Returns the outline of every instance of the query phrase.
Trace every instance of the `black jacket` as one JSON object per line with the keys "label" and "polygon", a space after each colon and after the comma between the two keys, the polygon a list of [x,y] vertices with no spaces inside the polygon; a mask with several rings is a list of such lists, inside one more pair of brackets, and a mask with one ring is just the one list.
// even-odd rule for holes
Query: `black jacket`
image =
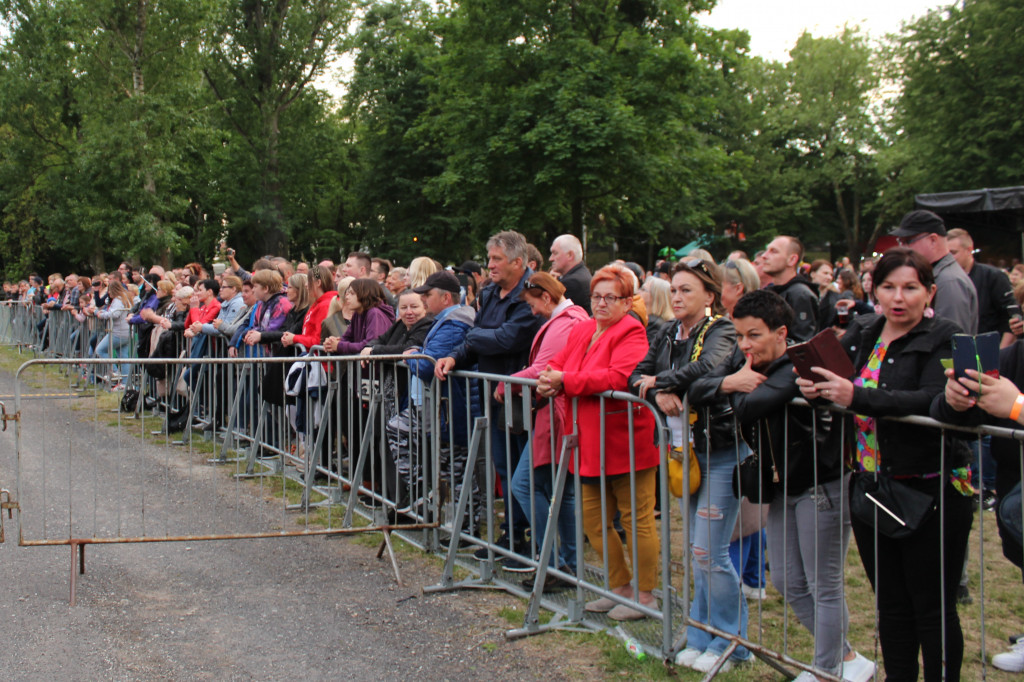
{"label": "black jacket", "polygon": [[[742,438],[753,451],[759,453],[761,465],[768,470],[775,466],[779,480],[776,490],[779,494],[796,495],[815,485],[815,475],[819,485],[840,478],[842,468],[840,444],[829,438],[833,419],[828,409],[786,405],[800,395],[792,362],[784,355],[761,370],[767,379],[750,393],[733,393],[728,395]],[[693,403],[706,403],[721,395],[720,390],[723,379],[743,367],[746,358],[738,346],[729,357],[712,370],[709,374],[694,381],[687,393]],[[817,472],[814,465],[815,441],[817,441]]]}
{"label": "black jacket", "polygon": [[[855,387],[850,411],[872,417],[928,415],[934,398],[943,394],[946,381],[940,359],[951,357],[951,336],[961,330],[956,323],[944,318],[925,318],[905,335],[893,341],[888,348],[880,370],[878,388]],[[942,437],[938,429],[879,419],[876,424],[881,471],[891,475],[929,474],[939,472]],[[840,341],[859,373],[866,363],[878,339],[885,322],[882,315],[856,316]],[[970,454],[961,439],[950,436],[946,438],[947,454],[947,470],[966,465]],[[851,422],[846,430],[853,437],[854,430]]]}
{"label": "black jacket", "polygon": [[819,303],[815,285],[802,274],[798,274],[783,285],[771,285],[767,288],[780,296],[794,309],[795,315],[793,327],[790,331],[789,338],[796,342],[808,341],[819,329]]}
{"label": "black jacket", "polygon": [[[654,403],[654,396],[661,391],[671,391],[683,399],[694,381],[707,373],[731,355],[736,344],[735,330],[731,321],[723,316],[715,321],[705,334],[703,348],[699,357],[693,362],[689,361],[697,334],[693,334],[685,341],[677,341],[679,321],[665,326],[658,334],[645,357],[638,365],[630,377],[629,389],[636,394],[637,389],[634,385],[642,375],[657,375],[655,386],[647,394],[649,402]],[[697,408],[698,418],[693,433],[695,446],[698,451],[705,451],[710,437],[712,451],[731,446],[735,443],[735,437],[731,405],[726,397],[716,397],[705,403],[692,405]]]}
{"label": "black jacket", "polygon": [[590,300],[590,287],[592,275],[582,262],[572,268],[558,279],[565,287],[565,297],[569,299],[574,303],[584,308],[588,315],[591,315]]}
{"label": "black jacket", "polygon": [[408,329],[403,321],[399,319],[383,334],[368,344],[373,355],[400,355],[408,348],[415,347],[422,348],[425,339],[433,323],[433,315],[428,314]]}

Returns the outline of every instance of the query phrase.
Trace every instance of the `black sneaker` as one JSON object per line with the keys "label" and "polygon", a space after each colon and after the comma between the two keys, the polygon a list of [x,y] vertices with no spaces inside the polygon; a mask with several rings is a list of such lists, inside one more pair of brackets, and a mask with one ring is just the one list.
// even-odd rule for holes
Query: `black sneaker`
{"label": "black sneaker", "polygon": [[986,491],[981,501],[981,509],[988,511],[995,511],[997,504],[997,496],[992,492]]}
{"label": "black sneaker", "polygon": [[[477,560],[484,561],[488,560],[488,547],[481,547],[474,552],[474,556]],[[509,538],[506,534],[502,534],[494,544],[497,546],[506,547],[506,548],[512,546]],[[500,561],[503,559],[503,555],[495,554],[496,561]]]}
{"label": "black sneaker", "polygon": [[965,585],[959,585],[957,589],[957,603],[961,605],[969,605],[973,603],[973,599],[970,594],[968,587]]}

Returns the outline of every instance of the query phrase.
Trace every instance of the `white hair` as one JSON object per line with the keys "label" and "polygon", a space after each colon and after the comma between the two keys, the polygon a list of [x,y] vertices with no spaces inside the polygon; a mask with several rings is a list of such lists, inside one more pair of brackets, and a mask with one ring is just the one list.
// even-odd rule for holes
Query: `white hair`
{"label": "white hair", "polygon": [[574,262],[582,262],[583,256],[582,244],[578,238],[570,234],[564,234],[555,238],[553,244],[572,254]]}

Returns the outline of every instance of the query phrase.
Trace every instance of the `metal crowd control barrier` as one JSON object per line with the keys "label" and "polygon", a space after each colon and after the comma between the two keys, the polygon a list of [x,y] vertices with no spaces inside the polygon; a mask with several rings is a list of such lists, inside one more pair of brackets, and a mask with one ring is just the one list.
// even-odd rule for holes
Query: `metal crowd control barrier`
{"label": "metal crowd control barrier", "polygon": [[[66,383],[47,407],[47,427],[38,438],[33,428],[43,417],[19,386],[13,413],[3,404],[3,425],[14,420],[19,434],[17,486],[0,492],[0,511],[18,511],[18,542],[27,545],[71,545],[78,570],[84,568],[84,544],[351,533],[362,530],[354,513],[370,521],[366,529],[384,533],[381,553],[390,546],[390,530],[401,530],[416,545],[434,552],[447,540],[440,582],[424,591],[446,591],[466,587],[498,587],[528,599],[524,624],[508,632],[510,638],[579,627],[602,630],[614,624],[604,615],[585,612],[586,595],[610,599],[640,612],[648,618],[623,624],[616,631],[639,641],[648,653],[670,661],[686,644],[686,628],[699,628],[730,643],[722,658],[740,646],[779,671],[810,670],[821,679],[839,679],[813,667],[814,643],[821,633],[808,634],[791,622],[791,608],[776,595],[750,612],[746,636],[721,632],[691,617],[690,520],[674,510],[666,478],[669,436],[659,414],[654,413],[661,465],[656,484],[662,498],[657,557],[660,605],[650,606],[616,595],[609,581],[608,530],[602,531],[602,554],[584,549],[582,487],[579,471],[578,432],[571,418],[562,437],[548,436],[555,463],[544,472],[529,470],[528,498],[547,495],[539,482],[546,476],[553,482],[547,515],[533,514],[529,549],[498,544],[498,522],[503,512],[515,536],[515,518],[498,500],[495,477],[496,442],[504,441],[505,470],[511,470],[515,440],[507,429],[492,439],[501,410],[505,423],[513,423],[516,401],[527,415],[532,409],[528,391],[514,391],[535,382],[473,372],[455,372],[448,379],[487,397],[478,413],[450,399],[438,380],[419,382],[403,372],[404,357],[328,357],[317,347],[305,358],[227,357],[220,341],[209,344],[213,357],[189,357],[191,345],[182,345],[185,357],[130,360],[141,394],[133,412],[116,412],[100,400],[88,404],[77,397],[94,395],[82,375],[105,360],[81,358],[98,328],[75,324],[54,311],[48,325],[49,353],[65,358],[27,362],[18,374],[50,365],[58,366]],[[981,635],[970,639],[964,663],[964,678],[985,677],[997,638],[1021,629],[1003,604],[989,599],[985,580],[1004,580],[1008,565],[985,554],[992,524],[982,512],[969,556],[972,585],[977,573],[978,601],[960,612],[966,628]],[[0,340],[38,348],[38,318],[27,305],[0,305]],[[561,544],[561,499],[572,490],[576,568],[569,572],[552,560]],[[897,421],[957,432],[964,437],[1013,438],[1024,463],[1024,430],[955,427],[918,416]],[[876,624],[841,633],[880,667]],[[262,394],[269,382],[287,392],[289,369],[298,366],[307,387],[275,404]],[[878,607],[865,582],[843,575],[844,595]],[[511,558],[535,569],[529,590],[504,565]],[[85,428],[106,447],[86,453],[75,447],[76,431]],[[637,535],[636,470],[631,471],[630,522],[623,530],[628,537]],[[654,410],[632,395],[608,392],[601,401],[626,401],[635,410]],[[277,504],[254,504],[246,487],[281,496]],[[772,582],[786,591],[787,566],[772,564]],[[566,592],[544,591],[549,576],[571,585]],[[155,365],[167,367],[162,389],[148,373]],[[184,430],[168,430],[166,417],[184,414]],[[232,474],[228,485],[206,472],[221,466]],[[455,566],[469,567],[476,576],[456,582]],[[541,606],[558,614],[550,623],[540,624]],[[636,568],[640,553],[632,542],[626,559]],[[499,384],[505,386],[504,404],[489,399]],[[532,420],[525,420],[525,437],[535,438]],[[688,484],[683,484],[682,509],[689,508]],[[606,492],[602,491],[601,510],[610,511]],[[482,560],[466,555],[466,550],[482,550]],[[631,584],[634,595],[640,588],[634,569]],[[120,430],[109,436],[105,420]],[[540,408],[553,416],[554,402]],[[836,502],[847,506],[845,491]]]}
{"label": "metal crowd control barrier", "polygon": [[[375,414],[351,426],[361,428],[362,446],[348,461],[325,467],[315,463],[313,450],[306,450],[306,460],[314,463],[282,476],[285,465],[301,461],[296,453],[282,449],[288,430],[303,430],[327,454],[346,447],[339,429],[330,430],[326,421],[317,422],[316,415],[334,408],[330,391],[319,396],[325,407],[311,405],[303,422],[292,418],[276,425],[263,440],[251,439],[250,453],[215,448],[217,441],[230,435],[237,442],[246,435],[237,410],[222,417],[214,411],[222,406],[215,388],[223,379],[245,402],[260,401],[257,383],[273,369],[295,368],[294,374],[310,375],[314,366],[332,371],[335,390],[345,391],[371,373],[370,368],[397,370],[398,357],[375,358],[364,373],[361,358],[312,356],[292,358],[168,358],[132,360],[141,367],[183,367],[196,373],[194,388],[189,388],[189,376],[184,377],[187,395],[181,411],[190,416],[178,440],[167,430],[165,418],[175,417],[167,402],[133,415],[103,401],[103,394],[78,385],[74,375],[51,372],[32,380],[45,391],[26,390],[25,375],[49,367],[90,369],[103,359],[35,359],[23,364],[16,375],[17,479],[12,498],[4,501],[5,509],[16,510],[19,546],[71,546],[72,550],[71,601],[75,602],[76,572],[84,572],[84,546],[92,544],[211,540],[382,532],[381,557],[387,548],[398,582],[401,577],[389,535],[394,528],[425,534],[436,532],[439,516],[428,495],[419,507],[402,508],[376,480],[363,483],[372,458],[385,455]],[[225,484],[209,471],[210,466],[226,466],[234,483]],[[255,373],[260,378],[253,384],[233,380],[234,373]],[[438,433],[429,412],[421,417],[429,432]],[[430,387],[420,392],[425,405],[433,405]],[[89,447],[79,447],[83,432],[91,436]],[[297,404],[310,399],[308,393],[295,395]],[[305,492],[298,504],[293,496],[297,487]],[[432,454],[427,447],[415,451],[428,459]],[[351,380],[337,379],[343,367]],[[264,504],[263,499],[277,497],[278,504]],[[25,401],[32,396],[47,397],[46,401]],[[372,399],[383,407],[384,395]],[[259,447],[259,456],[253,461],[251,452]],[[164,427],[151,433],[151,423]],[[124,394],[110,396],[118,404]]]}

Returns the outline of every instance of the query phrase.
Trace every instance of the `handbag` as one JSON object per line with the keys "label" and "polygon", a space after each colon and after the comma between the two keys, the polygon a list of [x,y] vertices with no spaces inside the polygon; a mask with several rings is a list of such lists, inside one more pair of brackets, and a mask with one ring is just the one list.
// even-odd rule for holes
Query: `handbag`
{"label": "handbag", "polygon": [[767,421],[765,421],[769,453],[771,458],[771,466],[770,473],[764,466],[764,462],[757,451],[737,464],[732,473],[732,489],[734,497],[738,499],[745,497],[751,502],[757,504],[768,504],[775,498],[776,486],[780,480],[776,463],[770,431]]}
{"label": "handbag", "polygon": [[915,489],[892,478],[872,472],[855,472],[851,478],[850,489],[850,513],[861,522],[876,528],[879,533],[893,539],[903,539],[911,536],[928,520],[938,507],[936,496]]}
{"label": "handbag", "polygon": [[689,471],[689,488],[690,495],[696,494],[701,484],[701,473],[695,452],[691,445],[685,452],[683,447],[674,448],[669,452],[668,469],[669,486],[671,494],[677,498],[682,497],[683,493],[684,453],[688,451],[687,464]]}

